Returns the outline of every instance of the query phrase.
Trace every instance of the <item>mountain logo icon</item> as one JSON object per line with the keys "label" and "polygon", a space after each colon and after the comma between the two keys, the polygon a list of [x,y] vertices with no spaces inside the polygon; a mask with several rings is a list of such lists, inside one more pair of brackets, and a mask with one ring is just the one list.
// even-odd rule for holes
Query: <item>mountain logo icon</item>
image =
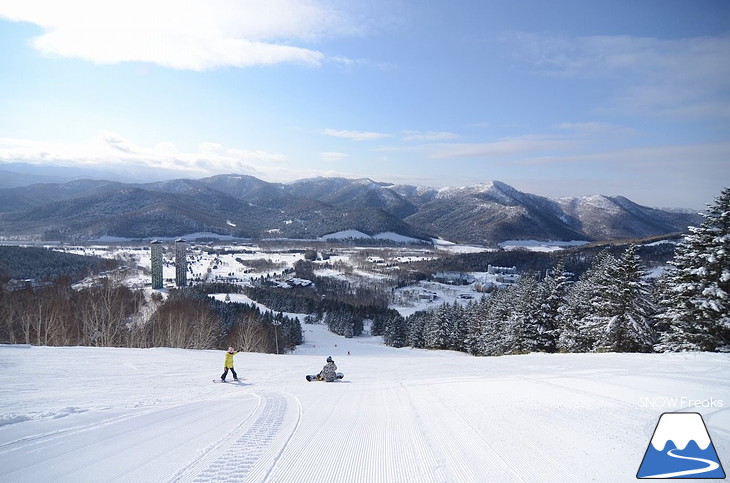
{"label": "mountain logo icon", "polygon": [[640,479],[688,478],[711,479],[724,479],[726,476],[701,414],[696,413],[664,413],[660,417],[644,456],[636,477]]}

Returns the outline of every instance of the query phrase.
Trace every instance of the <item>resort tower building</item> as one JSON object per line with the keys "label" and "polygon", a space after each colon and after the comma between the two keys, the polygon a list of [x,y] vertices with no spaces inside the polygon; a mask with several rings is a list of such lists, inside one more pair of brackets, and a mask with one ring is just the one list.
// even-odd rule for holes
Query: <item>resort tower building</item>
{"label": "resort tower building", "polygon": [[151,267],[152,289],[163,289],[163,243],[157,240],[153,240],[151,243]]}
{"label": "resort tower building", "polygon": [[187,274],[186,251],[186,242],[181,238],[175,241],[175,261],[176,281],[176,285],[180,287],[187,285]]}

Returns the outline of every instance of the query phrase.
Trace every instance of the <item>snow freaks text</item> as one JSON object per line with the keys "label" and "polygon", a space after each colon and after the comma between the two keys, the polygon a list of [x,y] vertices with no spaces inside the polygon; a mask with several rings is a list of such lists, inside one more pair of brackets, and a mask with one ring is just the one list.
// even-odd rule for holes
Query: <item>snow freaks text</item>
{"label": "snow freaks text", "polygon": [[667,408],[674,409],[697,408],[722,408],[726,406],[723,400],[711,398],[707,399],[700,399],[682,396],[680,397],[653,396],[647,397],[640,397],[640,407],[645,408]]}

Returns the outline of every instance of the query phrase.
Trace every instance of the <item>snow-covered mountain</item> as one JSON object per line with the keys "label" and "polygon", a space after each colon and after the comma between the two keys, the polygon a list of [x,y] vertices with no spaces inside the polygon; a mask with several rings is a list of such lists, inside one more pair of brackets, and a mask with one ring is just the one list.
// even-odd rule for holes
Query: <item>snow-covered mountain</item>
{"label": "snow-covered mountain", "polygon": [[315,238],[345,230],[357,230],[369,235],[386,232],[422,239],[438,237],[455,241],[493,245],[506,240],[523,239],[567,241],[574,240],[603,240],[635,238],[687,231],[687,226],[700,223],[698,215],[663,211],[638,205],[623,197],[595,196],[553,199],[522,192],[502,182],[490,181],[471,186],[440,189],[382,183],[368,179],[314,178],[287,183],[269,183],[254,177],[230,174],[196,180],[180,179],[139,184],[84,180],[0,189],[0,236],[57,239],[93,238],[104,235],[139,238],[180,235],[200,231],[243,237]]}

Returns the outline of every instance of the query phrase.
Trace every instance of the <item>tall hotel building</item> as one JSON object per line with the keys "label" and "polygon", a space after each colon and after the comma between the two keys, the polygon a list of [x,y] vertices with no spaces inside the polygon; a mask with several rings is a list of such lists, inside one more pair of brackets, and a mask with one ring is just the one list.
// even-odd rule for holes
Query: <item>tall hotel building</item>
{"label": "tall hotel building", "polygon": [[163,289],[163,243],[157,240],[153,240],[151,243],[151,265],[152,287],[154,289]]}
{"label": "tall hotel building", "polygon": [[186,251],[186,244],[182,238],[175,241],[175,259],[176,281],[176,285],[180,287],[187,285],[187,274]]}

